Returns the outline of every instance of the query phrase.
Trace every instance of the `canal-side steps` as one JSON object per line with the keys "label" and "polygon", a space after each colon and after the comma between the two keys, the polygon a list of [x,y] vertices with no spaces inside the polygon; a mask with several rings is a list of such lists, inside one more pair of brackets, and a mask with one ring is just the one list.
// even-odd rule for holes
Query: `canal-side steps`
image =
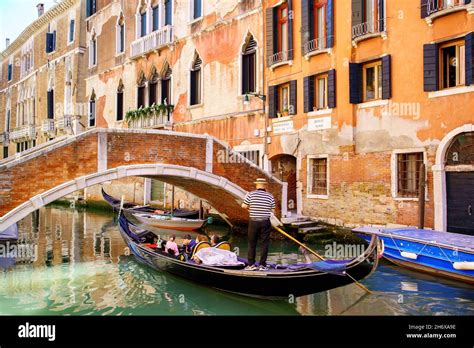
{"label": "canal-side steps", "polygon": [[334,237],[334,233],[326,226],[320,224],[316,219],[306,216],[299,215],[295,216],[282,218],[282,222],[285,228],[306,241],[310,241],[323,242],[330,240]]}

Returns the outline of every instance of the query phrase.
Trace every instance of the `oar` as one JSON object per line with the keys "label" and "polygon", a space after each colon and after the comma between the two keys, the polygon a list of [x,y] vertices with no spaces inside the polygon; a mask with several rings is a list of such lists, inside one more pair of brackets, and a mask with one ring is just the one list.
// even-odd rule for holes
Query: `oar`
{"label": "oar", "polygon": [[[273,225],[272,225],[277,231],[283,235],[296,243],[314,255],[318,258],[323,261],[325,261],[325,259],[320,255],[313,250],[290,235],[277,226]],[[353,279],[354,283],[362,289],[370,294],[373,294],[370,290],[360,283],[349,274],[347,272],[345,273],[352,281]],[[282,224],[275,215],[273,217],[281,226]]]}

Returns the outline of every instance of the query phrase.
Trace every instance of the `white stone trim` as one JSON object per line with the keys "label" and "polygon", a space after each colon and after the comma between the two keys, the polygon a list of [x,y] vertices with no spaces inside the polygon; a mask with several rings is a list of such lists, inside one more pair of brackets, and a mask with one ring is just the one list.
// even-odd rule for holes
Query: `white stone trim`
{"label": "white stone trim", "polygon": [[458,87],[450,88],[432,92],[428,92],[428,98],[430,99],[434,98],[443,97],[460,94],[470,93],[474,92],[474,86],[462,86]]}
{"label": "white stone trim", "polygon": [[[330,189],[330,159],[328,154],[319,154],[317,155],[307,155],[307,193],[306,198],[315,199],[329,199]],[[327,195],[321,195],[308,193],[312,191],[312,180],[313,174],[312,169],[310,163],[312,159],[326,159],[327,161],[326,183],[327,183]]]}
{"label": "white stone trim", "polygon": [[[421,147],[419,148],[394,149],[391,155],[391,194],[393,199],[397,201],[418,201],[418,197],[404,197],[398,196],[398,165],[397,156],[398,154],[419,153],[423,153],[423,163],[426,165],[425,178],[426,181],[428,177],[428,161],[426,148]],[[428,186],[426,186],[425,191],[425,200],[428,201],[429,194],[428,193]]]}
{"label": "white stone trim", "polygon": [[453,139],[458,135],[467,132],[474,132],[474,123],[472,124],[466,124],[451,131],[444,137],[438,146],[436,153],[436,157],[435,164],[432,168],[433,174],[434,198],[434,207],[435,229],[441,231],[447,231],[447,203],[446,170],[444,162],[446,155],[446,153]]}
{"label": "white stone trim", "polygon": [[360,109],[376,107],[385,106],[389,104],[389,100],[387,99],[379,99],[381,100],[377,100],[366,102],[362,102],[364,103],[357,104],[357,108]]}

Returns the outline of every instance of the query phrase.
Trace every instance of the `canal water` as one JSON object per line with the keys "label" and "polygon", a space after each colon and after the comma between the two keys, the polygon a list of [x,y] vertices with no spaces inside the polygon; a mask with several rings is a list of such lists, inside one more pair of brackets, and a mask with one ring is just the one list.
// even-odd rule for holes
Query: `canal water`
{"label": "canal water", "polygon": [[[293,299],[273,301],[253,299],[203,287],[168,274],[164,274],[137,263],[132,256],[125,256],[125,245],[119,234],[112,211],[77,209],[61,207],[45,207],[19,223],[21,243],[28,247],[14,259],[6,257],[0,258],[0,315],[474,315],[474,287],[404,270],[383,262],[372,276],[362,283],[375,293],[369,296],[355,284],[325,292]],[[293,244],[283,241],[276,241],[271,243],[270,258],[272,262],[291,263],[303,258]],[[231,241],[245,255],[245,239],[233,237]],[[227,231],[222,227],[210,227],[209,234],[225,235]],[[156,231],[164,237],[169,231]]]}

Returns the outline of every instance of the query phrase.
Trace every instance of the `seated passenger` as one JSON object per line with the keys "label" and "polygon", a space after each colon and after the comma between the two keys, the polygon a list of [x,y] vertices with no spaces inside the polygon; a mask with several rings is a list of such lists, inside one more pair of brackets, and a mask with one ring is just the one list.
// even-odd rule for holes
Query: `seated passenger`
{"label": "seated passenger", "polygon": [[176,237],[173,233],[173,235],[171,235],[165,246],[165,252],[172,255],[178,255],[179,253],[178,246],[176,242],[175,241]]}
{"label": "seated passenger", "polygon": [[210,242],[212,247],[215,247],[218,243],[219,245],[220,239],[217,235],[213,235],[212,237],[211,235],[211,239]]}
{"label": "seated passenger", "polygon": [[196,239],[192,239],[191,235],[189,234],[188,234],[184,237],[183,241],[183,245],[185,253],[190,254],[191,254],[194,247],[197,243]]}

